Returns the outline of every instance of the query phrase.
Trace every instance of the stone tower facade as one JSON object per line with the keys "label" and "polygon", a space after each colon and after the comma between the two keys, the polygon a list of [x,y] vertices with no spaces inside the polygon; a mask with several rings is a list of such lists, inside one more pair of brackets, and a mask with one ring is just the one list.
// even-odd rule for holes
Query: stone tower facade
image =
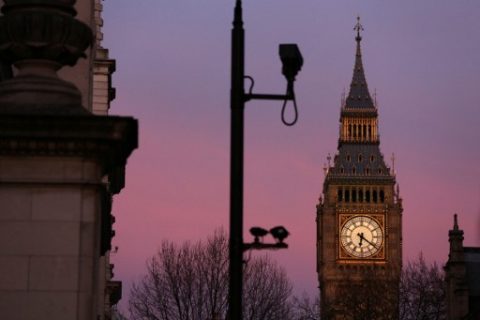
{"label": "stone tower facade", "polygon": [[327,167],[322,196],[317,207],[317,270],[321,296],[323,319],[398,319],[398,291],[402,260],[402,204],[395,178],[395,174],[386,164],[379,147],[378,114],[377,107],[369,92],[362,63],[361,44],[361,25],[357,22],[356,50],[354,70],[348,97],[342,102],[338,151],[332,164]]}

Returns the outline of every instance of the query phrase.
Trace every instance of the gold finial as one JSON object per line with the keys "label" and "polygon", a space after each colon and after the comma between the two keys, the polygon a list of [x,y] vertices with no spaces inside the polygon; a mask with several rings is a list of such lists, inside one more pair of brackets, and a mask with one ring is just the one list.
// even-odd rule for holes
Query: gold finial
{"label": "gold finial", "polygon": [[356,41],[361,41],[362,37],[361,38],[360,32],[364,30],[364,29],[360,22],[360,16],[357,16],[357,22],[354,28],[355,31],[357,31]]}

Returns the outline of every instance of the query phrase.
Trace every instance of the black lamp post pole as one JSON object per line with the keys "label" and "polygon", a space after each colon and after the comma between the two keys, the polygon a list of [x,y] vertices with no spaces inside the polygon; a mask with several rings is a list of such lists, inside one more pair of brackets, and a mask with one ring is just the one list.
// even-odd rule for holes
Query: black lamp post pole
{"label": "black lamp post pole", "polygon": [[230,99],[231,111],[231,143],[230,176],[230,227],[229,250],[229,293],[228,298],[229,302],[228,317],[229,320],[242,320],[242,302],[243,260],[243,171],[244,149],[244,109],[245,105],[244,94],[244,31],[243,26],[241,0],[236,0],[234,15],[232,34],[231,79],[231,95]]}
{"label": "black lamp post pole", "polygon": [[[231,94],[230,98],[231,114],[230,193],[230,227],[229,250],[229,269],[228,320],[242,320],[243,251],[248,249],[279,249],[289,247],[282,241],[289,234],[284,227],[277,227],[270,230],[273,236],[278,238],[278,242],[274,244],[267,244],[256,242],[252,244],[244,244],[243,239],[243,181],[244,149],[244,116],[245,102],[253,99],[262,100],[279,100],[284,101],[282,112],[282,121],[285,125],[290,126],[296,123],[298,114],[293,86],[296,76],[303,64],[303,59],[296,44],[279,44],[279,53],[282,64],[282,72],[287,81],[287,92],[283,94],[258,94],[252,93],[254,81],[250,76],[251,86],[249,92],[245,94],[244,83],[244,33],[242,17],[242,0],[236,0],[234,12],[232,35],[231,72]],[[288,100],[293,100],[295,115],[293,121],[286,121],[284,115],[285,107]]]}

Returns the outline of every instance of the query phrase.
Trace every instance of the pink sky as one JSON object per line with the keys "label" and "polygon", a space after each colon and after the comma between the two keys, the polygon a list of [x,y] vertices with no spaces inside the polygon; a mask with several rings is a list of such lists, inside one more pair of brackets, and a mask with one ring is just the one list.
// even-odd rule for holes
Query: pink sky
{"label": "pink sky", "polygon": [[[452,225],[453,213],[458,213],[460,226],[465,232],[465,245],[480,246],[480,160],[478,123],[480,119],[480,64],[477,56],[480,51],[480,5],[479,1],[409,0],[394,3],[382,1],[244,0],[244,16],[246,32],[246,73],[256,78],[256,92],[282,93],[285,85],[277,52],[278,43],[298,42],[306,62],[296,84],[300,114],[299,123],[290,129],[282,125],[280,119],[280,102],[249,102],[246,109],[245,164],[245,230],[254,225],[269,227],[282,224],[290,231],[289,249],[270,254],[285,267],[297,291],[314,292],[317,285],[315,266],[315,206],[323,184],[323,168],[328,153],[335,154],[337,145],[340,96],[351,80],[355,46],[353,26],[359,13],[365,29],[362,44],[364,68],[371,93],[377,89],[380,117],[381,148],[388,163],[393,151],[396,155],[396,169],[403,199],[404,261],[414,258],[422,251],[429,261],[445,262],[448,254],[448,230]],[[105,2],[105,45],[118,63],[113,83],[117,89],[117,98],[110,109],[112,114],[131,115],[140,120],[140,147],[129,160],[127,168],[127,188],[115,199],[116,235],[113,242],[120,250],[113,256],[116,277],[124,281],[124,297],[128,297],[129,284],[144,273],[146,259],[154,254],[163,239],[181,241],[201,239],[220,226],[228,228],[230,31],[234,1],[216,0],[137,1],[111,0]]]}

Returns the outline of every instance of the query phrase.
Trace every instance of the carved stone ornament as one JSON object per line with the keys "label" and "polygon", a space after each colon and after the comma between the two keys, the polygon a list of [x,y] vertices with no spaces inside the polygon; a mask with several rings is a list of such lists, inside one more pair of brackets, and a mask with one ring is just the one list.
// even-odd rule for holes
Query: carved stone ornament
{"label": "carved stone ornament", "polygon": [[73,6],[76,0],[5,0],[5,4],[2,9],[4,15],[0,17],[0,59],[4,62],[13,64],[18,70],[16,77],[0,83],[0,113],[7,114],[17,113],[68,114],[85,114],[89,113],[81,106],[81,94],[75,86],[59,78],[55,72],[65,65],[74,65],[80,57],[85,57],[84,52],[92,42],[93,37],[92,32],[87,25],[75,19],[76,12]]}
{"label": "carved stone ornament", "polygon": [[72,7],[74,1],[62,1],[6,0],[5,5],[2,9],[4,16],[0,17],[0,58],[12,63],[23,60],[32,59],[44,59],[64,65],[74,65],[79,57],[85,57],[84,52],[92,41],[92,34],[90,28],[85,24],[73,18],[74,9]]}

